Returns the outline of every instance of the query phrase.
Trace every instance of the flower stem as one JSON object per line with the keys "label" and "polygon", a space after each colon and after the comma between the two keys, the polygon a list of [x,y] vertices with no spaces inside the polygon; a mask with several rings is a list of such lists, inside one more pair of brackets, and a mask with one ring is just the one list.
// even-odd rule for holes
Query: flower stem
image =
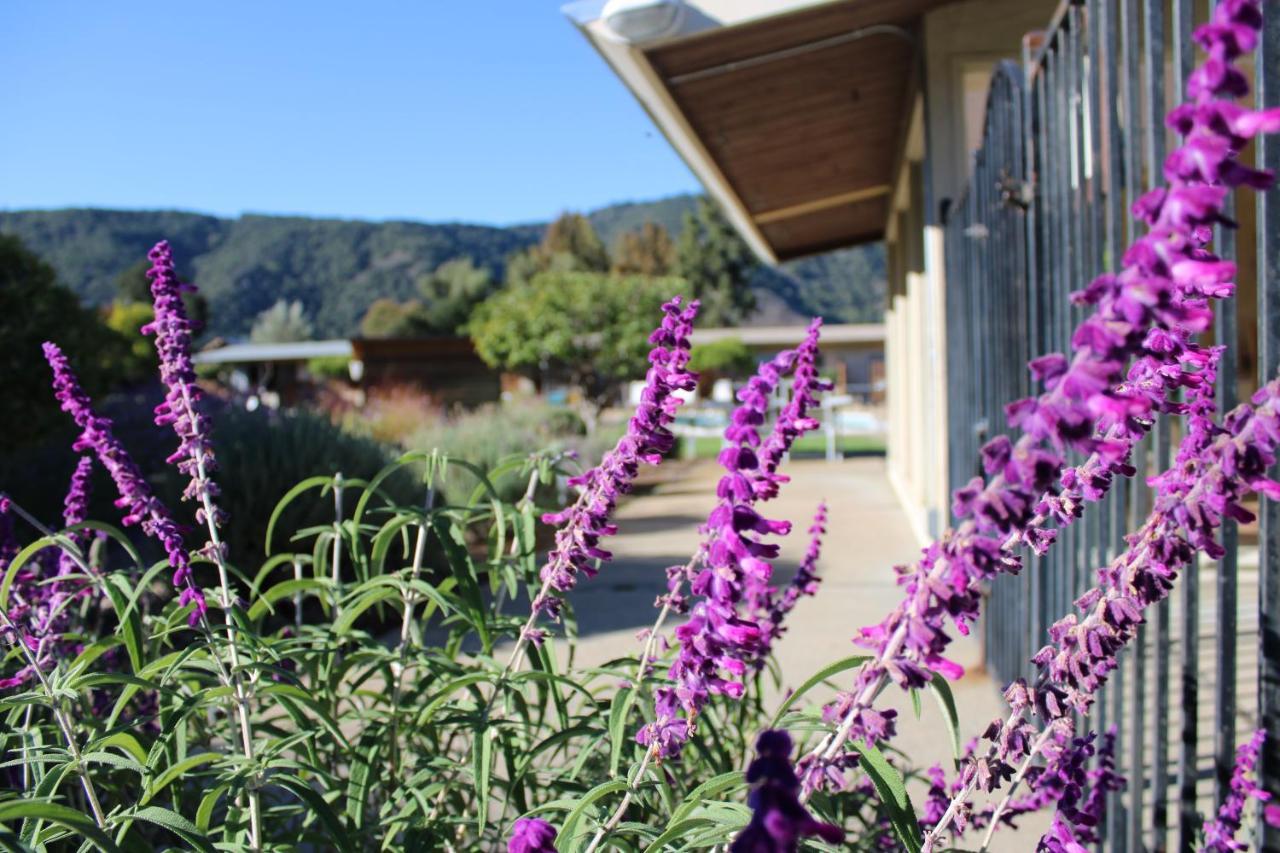
{"label": "flower stem", "polygon": [[75,763],[77,773],[96,822],[100,829],[107,830],[107,823],[93,781],[83,762],[83,757],[70,720],[40,666],[37,657],[32,655],[31,651],[23,640],[17,628],[4,610],[0,608],[0,627],[6,628],[6,633],[12,633],[15,640],[14,645],[19,649],[47,695],[52,712]]}

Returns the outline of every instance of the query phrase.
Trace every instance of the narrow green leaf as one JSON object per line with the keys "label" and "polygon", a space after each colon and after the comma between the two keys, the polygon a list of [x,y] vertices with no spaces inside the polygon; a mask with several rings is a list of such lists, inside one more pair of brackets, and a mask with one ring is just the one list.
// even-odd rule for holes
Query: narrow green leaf
{"label": "narrow green leaf", "polygon": [[270,516],[265,535],[265,551],[267,555],[271,555],[271,545],[275,527],[283,511],[299,496],[309,490],[323,487],[332,482],[333,478],[329,476],[313,476],[302,481],[290,489],[277,503]]}
{"label": "narrow green leaf", "polygon": [[197,850],[212,853],[215,849],[202,832],[186,818],[169,809],[156,806],[148,806],[128,814],[126,818],[142,820],[161,826],[178,836]]}
{"label": "narrow green leaf", "polygon": [[488,804],[492,767],[494,730],[476,731],[473,738],[474,774],[477,798],[477,831],[483,835],[488,815]]}
{"label": "narrow green leaf", "polygon": [[335,843],[337,850],[360,850],[360,845],[353,844],[341,819],[326,800],[316,791],[304,782],[291,776],[278,775],[272,778],[272,783],[290,791],[306,804],[311,812],[317,817]]}
{"label": "narrow green leaf", "polygon": [[192,755],[168,767],[161,773],[149,785],[139,804],[143,805],[147,803],[165,788],[196,767],[219,760],[221,755],[211,752],[206,752]]}
{"label": "narrow green leaf", "polygon": [[614,779],[600,784],[588,791],[576,804],[566,817],[556,840],[556,849],[562,853],[568,853],[576,848],[577,826],[588,808],[598,800],[611,794],[624,792],[629,787],[626,779]]}
{"label": "narrow green leaf", "polygon": [[957,708],[954,697],[949,684],[942,675],[935,673],[930,683],[929,687],[941,710],[950,735],[955,759],[959,761],[963,755],[960,725]]}
{"label": "narrow green leaf", "polygon": [[120,853],[119,848],[107,834],[99,828],[91,817],[69,807],[55,803],[33,800],[13,800],[0,803],[0,823],[31,819],[57,824],[94,843],[105,853]]}
{"label": "narrow green leaf", "polygon": [[857,748],[860,755],[860,762],[875,786],[885,808],[893,829],[909,853],[920,853],[922,842],[919,821],[906,789],[901,774],[892,767],[877,748],[861,745]]}
{"label": "narrow green leaf", "polygon": [[628,687],[620,690],[614,695],[610,708],[608,729],[610,737],[610,776],[617,776],[623,755],[623,746],[627,742],[629,713],[636,700],[636,690]]}
{"label": "narrow green leaf", "polygon": [[820,670],[804,682],[798,689],[785,699],[774,716],[769,728],[776,728],[785,713],[802,697],[817,685],[839,673],[856,667],[870,659],[870,655],[856,655],[835,662]]}

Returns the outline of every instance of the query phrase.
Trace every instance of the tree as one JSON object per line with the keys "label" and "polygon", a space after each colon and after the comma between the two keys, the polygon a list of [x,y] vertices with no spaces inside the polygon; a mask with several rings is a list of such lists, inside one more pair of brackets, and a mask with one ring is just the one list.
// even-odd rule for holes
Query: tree
{"label": "tree", "polygon": [[105,363],[117,380],[125,384],[133,384],[144,381],[157,374],[159,360],[153,338],[142,334],[140,329],[153,319],[154,313],[151,303],[115,301],[102,315],[104,324],[118,335],[121,343],[118,354],[113,358],[107,359]]}
{"label": "tree", "polygon": [[646,221],[639,231],[626,232],[621,237],[615,250],[612,269],[614,273],[653,276],[671,275],[674,270],[676,259],[675,247],[667,231],[662,225]]}
{"label": "tree", "polygon": [[58,407],[50,386],[50,371],[43,358],[41,346],[46,340],[60,344],[90,393],[104,391],[117,383],[110,372],[112,362],[125,354],[127,345],[99,321],[93,312],[81,306],[74,293],[58,284],[54,270],[12,236],[0,235],[0,366],[5,376],[5,393],[0,396],[0,423],[4,424],[4,451],[33,445],[47,438],[51,430],[71,424]]}
{"label": "tree", "polygon": [[442,264],[432,273],[419,279],[418,288],[425,303],[420,322],[427,333],[457,335],[470,317],[475,307],[491,295],[494,290],[493,276],[487,268],[475,266],[470,257],[454,258]]}
{"label": "tree", "polygon": [[577,213],[566,212],[549,225],[540,243],[510,258],[507,263],[506,278],[508,284],[525,284],[539,273],[546,272],[564,273],[577,271],[594,272],[606,272],[611,268],[607,249],[587,217]]}
{"label": "tree", "polygon": [[690,295],[701,300],[700,320],[709,325],[735,325],[747,317],[755,309],[755,300],[749,281],[760,264],[750,249],[731,227],[718,208],[706,198],[700,198],[695,212],[687,213],[677,247],[677,271],[690,285]]}
{"label": "tree", "polygon": [[600,410],[614,399],[622,382],[644,374],[650,348],[648,336],[660,318],[661,303],[684,288],[684,282],[674,278],[620,277],[587,272],[546,273],[537,275],[525,285],[507,288],[479,305],[468,327],[479,356],[490,366],[540,379],[561,378],[579,388],[586,402],[582,416],[593,432]]}
{"label": "tree", "polygon": [[422,304],[414,299],[404,304],[388,298],[379,298],[370,305],[360,322],[359,334],[365,338],[400,338],[417,336],[421,331],[420,316],[423,312]]}
{"label": "tree", "polygon": [[[127,306],[137,304],[151,306],[153,301],[151,290],[151,282],[146,274],[150,267],[150,260],[143,258],[120,273],[116,279],[116,303]],[[193,290],[183,294],[183,301],[189,319],[196,324],[197,330],[204,328],[208,321],[209,311],[208,301],[200,292]]]}
{"label": "tree", "polygon": [[311,339],[313,328],[300,301],[290,302],[281,298],[273,305],[260,313],[254,321],[250,334],[250,340],[255,343],[281,343],[305,341]]}

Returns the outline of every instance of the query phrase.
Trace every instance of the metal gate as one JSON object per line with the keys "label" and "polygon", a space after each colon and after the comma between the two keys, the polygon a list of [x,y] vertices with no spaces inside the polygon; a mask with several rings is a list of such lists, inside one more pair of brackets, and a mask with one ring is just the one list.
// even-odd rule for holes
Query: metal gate
{"label": "metal gate", "polygon": [[[975,156],[969,188],[944,213],[949,401],[950,482],[954,489],[975,476],[980,445],[1006,427],[1002,405],[1031,393],[1025,363],[1036,354],[1069,351],[1071,330],[1083,317],[1067,295],[1114,266],[1139,227],[1128,214],[1129,202],[1160,180],[1168,140],[1163,114],[1180,95],[1194,60],[1192,27],[1208,15],[1207,3],[1194,0],[1070,0],[1020,63],[1002,63],[992,78],[982,147]],[[1095,706],[1090,728],[1119,728],[1118,764],[1130,781],[1128,791],[1112,796],[1106,830],[1107,850],[1193,850],[1195,834],[1226,794],[1237,739],[1265,726],[1272,735],[1258,768],[1265,788],[1280,789],[1280,505],[1263,500],[1256,530],[1224,525],[1225,558],[1186,572],[1173,596],[1158,607]],[[1047,640],[1047,629],[1093,581],[1093,572],[1118,554],[1124,533],[1137,527],[1150,506],[1150,493],[1140,476],[1088,511],[1044,559],[1030,559],[1023,575],[994,581],[984,627],[988,665],[1004,680],[1030,675],[1029,657]],[[1241,228],[1216,234],[1216,250],[1242,267],[1237,298],[1218,305],[1214,337],[1228,346],[1218,385],[1221,410],[1235,407],[1238,395],[1280,369],[1280,189],[1240,195]],[[1261,104],[1280,105],[1280,0],[1266,0],[1266,28],[1258,58],[1255,90]],[[1165,470],[1170,458],[1171,424],[1163,417],[1136,454],[1138,470]],[[1280,171],[1280,139],[1257,142],[1258,165]],[[1278,831],[1260,827],[1255,850],[1280,851]]]}

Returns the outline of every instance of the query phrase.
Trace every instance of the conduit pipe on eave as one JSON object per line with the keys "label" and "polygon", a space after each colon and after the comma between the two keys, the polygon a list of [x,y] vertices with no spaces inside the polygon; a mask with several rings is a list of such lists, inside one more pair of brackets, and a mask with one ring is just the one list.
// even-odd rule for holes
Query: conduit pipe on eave
{"label": "conduit pipe on eave", "polygon": [[857,29],[847,32],[742,59],[730,61],[668,78],[666,84],[672,87],[790,58],[854,42],[879,35],[889,35],[901,38],[914,47],[917,43],[916,35],[906,28],[896,25],[878,24]]}

